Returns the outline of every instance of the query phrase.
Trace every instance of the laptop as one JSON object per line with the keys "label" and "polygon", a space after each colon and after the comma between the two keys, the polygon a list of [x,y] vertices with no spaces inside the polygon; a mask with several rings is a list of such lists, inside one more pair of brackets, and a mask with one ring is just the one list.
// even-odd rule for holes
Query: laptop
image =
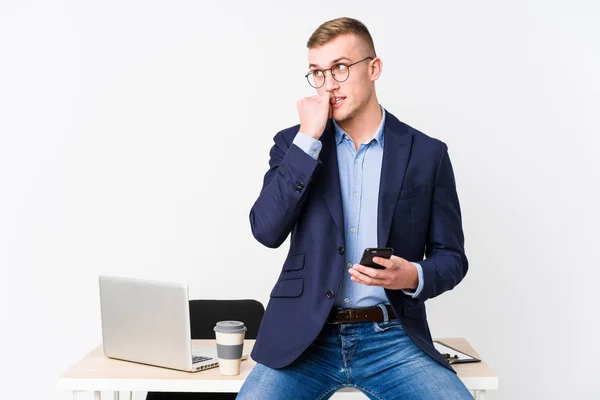
{"label": "laptop", "polygon": [[[194,372],[216,367],[218,366],[216,346],[192,346],[191,340],[188,289],[185,284],[156,281],[110,276],[100,276],[99,281],[102,325],[103,351],[106,357],[184,371]],[[247,359],[250,354],[243,354],[242,360]]]}

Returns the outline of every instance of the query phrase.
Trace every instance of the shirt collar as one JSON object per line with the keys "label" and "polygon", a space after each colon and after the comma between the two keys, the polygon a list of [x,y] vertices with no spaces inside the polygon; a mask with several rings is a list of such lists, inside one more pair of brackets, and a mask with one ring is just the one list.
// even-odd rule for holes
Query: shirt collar
{"label": "shirt collar", "polygon": [[[376,141],[382,148],[384,143],[384,129],[386,116],[386,112],[384,108],[380,105],[382,112],[382,119],[374,135],[371,139]],[[334,125],[335,131],[335,139],[336,145],[339,145],[343,140],[346,137],[350,138],[350,136],[339,126],[335,120],[332,120]]]}

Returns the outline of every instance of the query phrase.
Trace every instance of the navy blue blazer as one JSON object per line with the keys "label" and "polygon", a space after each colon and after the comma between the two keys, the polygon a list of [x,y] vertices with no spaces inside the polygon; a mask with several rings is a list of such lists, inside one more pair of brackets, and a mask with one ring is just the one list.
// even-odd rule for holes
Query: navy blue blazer
{"label": "navy blue blazer", "polygon": [[[333,122],[329,119],[321,139],[323,146],[317,161],[291,142],[299,130],[299,125],[277,132],[270,153],[269,169],[265,175],[262,189],[249,214],[252,233],[259,242],[270,248],[278,248],[291,232],[290,248],[279,277],[272,290],[251,356],[256,361],[273,368],[282,368],[294,361],[315,340],[325,323],[346,270],[343,213]],[[418,298],[414,299],[399,290],[384,290],[406,333],[421,350],[448,369],[454,371],[441,354],[434,348],[426,317],[425,301],[455,287],[467,273],[468,263],[465,253],[460,209],[452,166],[445,144],[403,123],[388,112],[384,129],[384,149],[378,205],[377,243],[379,247],[393,247],[394,254],[409,261],[419,262],[423,268],[424,286]]]}

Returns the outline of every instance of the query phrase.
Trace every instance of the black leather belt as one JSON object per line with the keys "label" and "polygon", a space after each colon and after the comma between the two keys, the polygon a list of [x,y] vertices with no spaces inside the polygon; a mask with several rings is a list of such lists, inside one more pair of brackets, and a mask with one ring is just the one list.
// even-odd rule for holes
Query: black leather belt
{"label": "black leather belt", "polygon": [[[371,308],[350,308],[346,309],[342,308],[334,308],[330,313],[326,322],[332,324],[347,323],[370,322],[384,322],[384,316],[380,307],[373,307]],[[393,320],[398,319],[390,305],[386,305],[388,316],[388,320]]]}

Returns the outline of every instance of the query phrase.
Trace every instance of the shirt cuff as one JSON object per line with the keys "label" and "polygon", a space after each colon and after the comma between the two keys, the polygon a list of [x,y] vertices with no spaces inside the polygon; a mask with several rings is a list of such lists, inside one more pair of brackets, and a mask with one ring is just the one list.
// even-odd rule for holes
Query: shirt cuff
{"label": "shirt cuff", "polygon": [[411,263],[417,268],[418,276],[418,285],[417,289],[413,292],[405,290],[402,290],[405,294],[410,296],[413,298],[417,298],[420,294],[423,288],[423,270],[420,264],[413,262]]}
{"label": "shirt cuff", "polygon": [[311,156],[315,160],[317,160],[320,152],[322,148],[322,143],[318,140],[308,135],[299,131],[292,142],[307,154]]}

